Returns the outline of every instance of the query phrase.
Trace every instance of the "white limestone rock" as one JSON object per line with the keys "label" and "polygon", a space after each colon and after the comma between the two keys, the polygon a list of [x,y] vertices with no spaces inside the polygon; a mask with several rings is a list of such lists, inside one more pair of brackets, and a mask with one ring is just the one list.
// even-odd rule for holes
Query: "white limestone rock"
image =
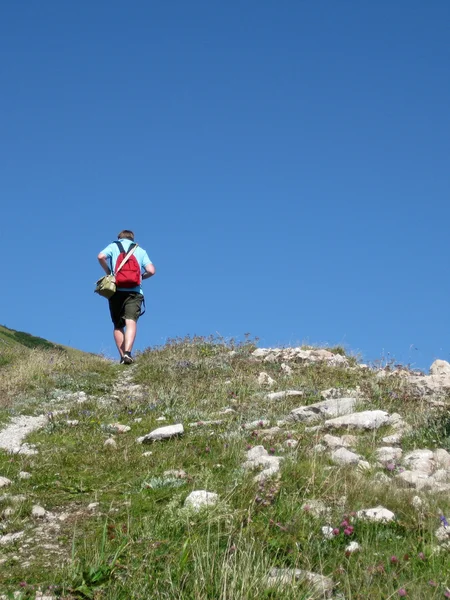
{"label": "white limestone rock", "polygon": [[320,420],[324,418],[335,417],[352,413],[356,406],[357,400],[353,397],[347,398],[333,398],[309,405],[296,408],[291,411],[290,416],[294,421],[308,422],[312,422]]}
{"label": "white limestone rock", "polygon": [[117,449],[117,444],[116,440],[112,437],[105,440],[104,444],[103,444],[106,449],[114,450]]}
{"label": "white limestone rock", "polygon": [[332,452],[331,457],[332,461],[337,464],[344,465],[357,464],[361,461],[361,457],[357,454],[345,448],[338,448]]}
{"label": "white limestone rock", "polygon": [[108,430],[115,433],[120,434],[126,433],[130,431],[132,427],[116,422],[118,423],[109,424],[108,426]]}
{"label": "white limestone rock", "polygon": [[267,394],[266,397],[267,400],[272,401],[283,400],[287,398],[296,398],[296,397],[300,398],[304,396],[304,392],[297,390],[284,390],[286,391],[272,392]]}
{"label": "white limestone rock", "polygon": [[281,366],[281,370],[288,376],[292,375],[293,370],[292,369],[290,366],[284,363],[282,363]]}
{"label": "white limestone rock", "polygon": [[262,386],[272,387],[272,386],[276,384],[276,381],[265,372],[261,372],[258,377],[257,379],[257,383]]}
{"label": "white limestone rock", "polygon": [[277,474],[280,469],[280,463],[283,458],[270,455],[262,445],[254,447],[247,452],[247,459],[242,466],[245,470],[253,470],[257,468],[262,468],[261,472],[255,477],[255,481],[262,481]]}
{"label": "white limestone rock", "polygon": [[421,471],[429,475],[433,472],[434,468],[433,451],[426,449],[418,449],[413,451],[406,454],[403,459],[403,463],[412,471]]}
{"label": "white limestone rock", "polygon": [[38,505],[33,505],[31,515],[35,518],[45,518],[47,514],[47,511],[42,506]]}
{"label": "white limestone rock", "polygon": [[366,509],[361,510],[357,512],[357,516],[359,519],[372,521],[375,522],[389,522],[395,519],[394,513],[382,506],[377,506],[377,507]]}
{"label": "white limestone rock", "polygon": [[147,443],[160,440],[170,439],[174,437],[178,437],[184,433],[184,428],[182,424],[175,424],[158,428],[144,436],[138,438],[137,441],[140,443]]}
{"label": "white limestone rock", "polygon": [[430,484],[428,474],[422,471],[415,471],[405,470],[395,476],[395,481],[399,487],[407,488],[411,488],[419,490],[429,487]]}
{"label": "white limestone rock", "polygon": [[397,461],[401,459],[402,455],[402,449],[394,447],[389,446],[383,447],[376,449],[375,453],[377,458],[380,463],[384,464]]}
{"label": "white limestone rock", "polygon": [[6,487],[10,485],[11,485],[12,481],[6,477],[2,476],[0,476],[0,488]]}
{"label": "white limestone rock", "polygon": [[344,428],[366,430],[370,430],[377,429],[387,423],[389,416],[387,412],[379,410],[372,410],[370,411],[366,411],[354,413],[347,415],[338,417],[333,419],[329,419],[325,421],[325,427],[329,429],[335,429]]}
{"label": "white limestone rock", "polygon": [[450,470],[450,453],[444,449],[436,449],[433,454],[433,459],[436,466],[443,469]]}
{"label": "white limestone rock", "polygon": [[323,599],[332,597],[334,584],[332,579],[319,574],[299,569],[286,569],[271,568],[265,582],[266,588],[281,588],[287,585],[291,585],[296,582],[311,586],[312,598],[318,598]]}
{"label": "white limestone rock", "polygon": [[16,541],[24,536],[25,531],[18,531],[20,532],[5,534],[7,535],[0,536],[0,546],[5,546]]}
{"label": "white limestone rock", "polygon": [[323,438],[323,442],[327,445],[327,447],[331,449],[335,449],[343,447],[348,448],[352,446],[347,442],[349,441],[344,440],[343,437],[335,436],[329,434],[325,434]]}
{"label": "white limestone rock", "polygon": [[270,426],[270,421],[265,419],[259,419],[261,420],[257,420],[243,424],[242,427],[243,429],[251,431],[257,429],[265,428]]}
{"label": "white limestone rock", "polygon": [[185,500],[184,506],[198,512],[200,509],[214,506],[218,502],[219,498],[218,494],[204,490],[197,490],[192,492],[191,492]]}

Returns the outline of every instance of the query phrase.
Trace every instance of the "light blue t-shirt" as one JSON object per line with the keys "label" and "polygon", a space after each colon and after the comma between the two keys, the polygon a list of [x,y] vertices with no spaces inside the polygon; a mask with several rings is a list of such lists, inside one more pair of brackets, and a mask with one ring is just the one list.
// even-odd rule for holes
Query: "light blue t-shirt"
{"label": "light blue t-shirt", "polygon": [[[107,258],[111,272],[114,270],[120,251],[117,243],[113,242],[106,247],[101,253],[105,255]],[[144,272],[147,265],[152,263],[144,249],[138,246],[133,254],[141,268],[141,273]],[[118,291],[138,292],[143,294],[142,286],[138,286],[131,288],[117,288]],[[127,239],[121,239],[117,241],[120,241],[126,253],[133,242]]]}

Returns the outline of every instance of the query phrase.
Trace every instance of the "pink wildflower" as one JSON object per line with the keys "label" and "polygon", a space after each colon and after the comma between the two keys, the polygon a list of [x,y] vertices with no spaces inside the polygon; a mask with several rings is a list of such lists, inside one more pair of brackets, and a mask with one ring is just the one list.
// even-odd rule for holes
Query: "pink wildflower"
{"label": "pink wildflower", "polygon": [[398,595],[402,597],[406,596],[407,595],[407,591],[403,588],[400,588],[398,591]]}

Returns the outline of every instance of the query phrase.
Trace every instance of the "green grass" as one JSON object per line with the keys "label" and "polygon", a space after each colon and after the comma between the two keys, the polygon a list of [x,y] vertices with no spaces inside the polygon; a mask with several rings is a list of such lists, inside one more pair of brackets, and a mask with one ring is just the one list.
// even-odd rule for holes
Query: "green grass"
{"label": "green grass", "polygon": [[[48,351],[33,351],[37,379],[18,379],[23,397],[34,396],[31,406],[48,403],[52,386],[76,391],[83,390],[93,396],[86,404],[70,404],[68,414],[56,414],[47,427],[26,439],[40,448],[38,456],[13,456],[0,452],[0,474],[14,481],[7,493],[27,497],[19,505],[6,498],[0,508],[14,507],[14,517],[1,519],[2,534],[25,530],[30,546],[20,551],[21,544],[0,548],[0,558],[7,558],[0,573],[0,590],[21,590],[30,599],[38,587],[62,598],[214,600],[312,598],[310,587],[298,584],[268,590],[264,580],[271,567],[305,569],[333,578],[336,596],[351,600],[396,598],[401,587],[414,599],[442,598],[450,581],[447,552],[436,553],[434,533],[440,523],[439,516],[450,513],[449,495],[428,496],[421,512],[410,503],[416,491],[398,491],[394,485],[375,487],[372,478],[375,468],[367,472],[334,466],[329,457],[313,450],[321,434],[309,433],[300,422],[288,426],[299,445],[293,452],[285,449],[283,431],[267,439],[260,428],[253,432],[244,430],[241,424],[254,419],[268,418],[273,425],[299,404],[298,400],[267,401],[256,379],[263,369],[277,380],[276,390],[301,389],[308,404],[320,400],[320,391],[330,387],[350,388],[359,385],[367,398],[367,406],[396,411],[424,427],[409,446],[444,442],[446,421],[427,421],[425,407],[420,414],[413,414],[414,399],[400,394],[397,382],[377,382],[371,372],[316,366],[293,365],[292,376],[285,376],[277,363],[260,363],[252,358],[253,343],[238,344],[212,339],[175,340],[139,355],[133,372],[134,382],[145,386],[146,394],[140,402],[127,393],[103,406],[95,398],[110,393],[120,369],[98,357],[81,356],[68,362],[56,355],[50,369],[42,358]],[[283,458],[280,476],[259,485],[242,467],[247,448],[260,444]],[[55,548],[46,550],[35,534],[40,523],[31,517],[32,504],[40,504],[53,514],[58,525],[46,541]],[[186,435],[175,439],[143,446],[135,440],[158,426],[183,422]],[[219,504],[198,514],[184,509],[184,500],[191,491],[201,489],[218,493]],[[355,511],[382,504],[397,514],[394,523],[372,524],[356,519]],[[357,450],[373,462],[374,452],[390,429],[362,434]],[[132,426],[129,433],[115,436],[117,449],[103,446],[109,435],[106,425],[116,422]],[[318,518],[301,506],[313,499],[322,500],[330,510],[328,517]],[[340,530],[332,540],[325,540],[320,527],[328,524]],[[165,470],[184,469],[187,479],[164,478]],[[220,425],[190,427],[188,423],[223,418]],[[348,556],[344,548],[354,539],[361,545],[361,551]],[[32,473],[30,480],[18,479],[20,470]],[[224,407],[231,407],[235,411],[221,417],[217,416]],[[344,534],[344,520],[354,528],[350,535]],[[73,419],[80,421],[75,428],[66,423]],[[11,363],[0,372],[11,374]]]}

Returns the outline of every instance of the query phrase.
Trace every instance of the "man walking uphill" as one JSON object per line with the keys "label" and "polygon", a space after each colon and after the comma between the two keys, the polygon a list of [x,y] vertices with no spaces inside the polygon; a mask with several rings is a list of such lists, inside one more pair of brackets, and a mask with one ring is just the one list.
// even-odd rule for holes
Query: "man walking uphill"
{"label": "man walking uphill", "polygon": [[[137,322],[142,312],[142,305],[144,298],[141,284],[142,280],[148,279],[155,274],[155,268],[144,249],[134,243],[134,233],[129,230],[123,230],[118,235],[118,240],[108,245],[98,256],[98,261],[106,274],[114,273],[116,277],[117,290],[109,300],[109,307],[112,321],[114,325],[114,339],[120,355],[120,364],[130,364],[134,361],[131,354],[136,335]],[[123,264],[123,257],[128,256],[127,261]],[[119,270],[120,264],[124,265]]]}

